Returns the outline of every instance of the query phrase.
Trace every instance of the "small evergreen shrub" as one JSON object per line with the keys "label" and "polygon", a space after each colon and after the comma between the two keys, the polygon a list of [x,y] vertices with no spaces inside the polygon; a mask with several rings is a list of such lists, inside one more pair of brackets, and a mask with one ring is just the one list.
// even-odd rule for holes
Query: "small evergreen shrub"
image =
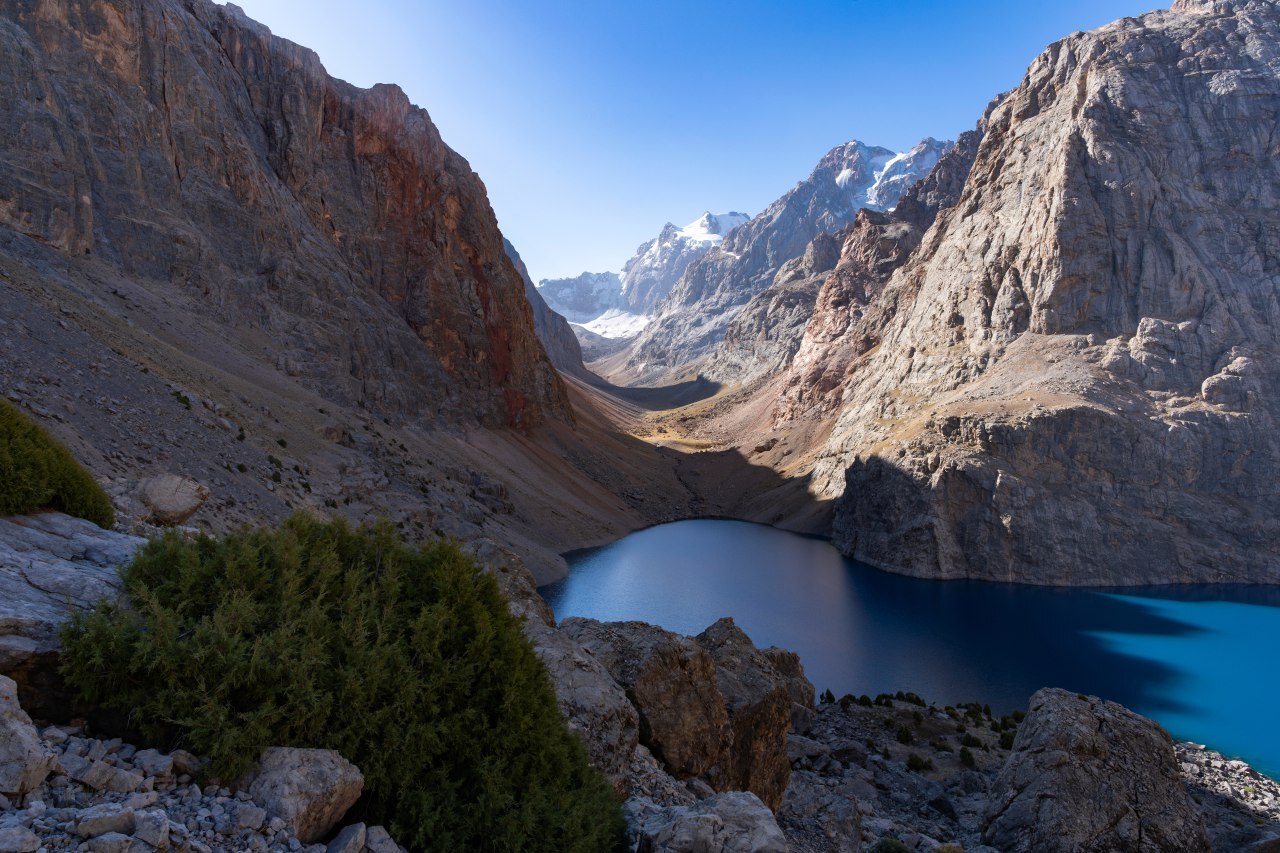
{"label": "small evergreen shrub", "polygon": [[959,754],[959,759],[961,764],[966,767],[971,768],[975,767],[976,762],[972,752],[967,746],[961,748]]}
{"label": "small evergreen shrub", "polygon": [[86,699],[125,713],[153,745],[182,746],[212,758],[211,774],[231,781],[240,777],[268,745],[334,748],[365,773],[365,795],[354,818],[388,825],[397,841],[415,850],[534,851],[597,851],[618,849],[623,829],[619,804],[558,712],[551,682],[492,578],[446,541],[409,549],[386,524],[367,532],[298,515],[276,530],[243,530],[221,539],[168,535],[145,546],[124,572],[125,589],[136,610],[104,603],[95,612],[72,620],[63,630],[63,673]]}
{"label": "small evergreen shrub", "polygon": [[835,702],[835,698],[831,690],[828,688],[821,693],[820,702],[822,704],[832,704]]}
{"label": "small evergreen shrub", "polygon": [[897,727],[896,738],[899,743],[904,745],[911,744],[914,739],[911,730],[903,724]]}
{"label": "small evergreen shrub", "polygon": [[1000,748],[1007,750],[1012,749],[1016,735],[1016,731],[1012,730],[1007,730],[1001,734],[1000,741]]}
{"label": "small evergreen shrub", "polygon": [[982,740],[971,734],[966,733],[961,739],[962,746],[969,747],[981,747],[983,743]]}
{"label": "small evergreen shrub", "polygon": [[88,472],[79,464],[65,447],[50,436],[36,423],[7,401],[0,399],[0,516],[23,514],[45,509],[53,509],[88,520],[105,529],[110,529],[116,520],[110,499]]}
{"label": "small evergreen shrub", "polygon": [[921,772],[934,769],[934,765],[931,759],[922,758],[919,754],[913,752],[908,755],[906,764],[907,768],[913,772]]}
{"label": "small evergreen shrub", "polygon": [[882,838],[868,849],[868,853],[910,853],[910,849],[902,841],[892,838]]}

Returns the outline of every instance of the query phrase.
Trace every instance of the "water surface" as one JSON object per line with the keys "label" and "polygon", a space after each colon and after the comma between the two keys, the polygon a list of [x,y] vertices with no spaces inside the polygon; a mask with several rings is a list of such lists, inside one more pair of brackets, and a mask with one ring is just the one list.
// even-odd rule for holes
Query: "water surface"
{"label": "water surface", "polygon": [[606,620],[641,619],[683,634],[697,634],[721,616],[732,616],[760,647],[775,645],[797,651],[818,691],[829,688],[835,695],[911,691],[938,703],[983,702],[999,713],[1023,707],[1036,688],[1054,686],[1110,698],[1161,722],[1175,738],[1195,741],[1248,761],[1274,777],[1280,774],[1280,740],[1273,713],[1280,704],[1280,682],[1273,656],[1280,645],[1280,588],[1239,586],[1148,587],[1122,590],[1058,589],[974,581],[929,581],[888,574],[842,557],[829,543],[750,523],[694,519],[642,530],[607,546],[569,553],[570,576],[541,590],[558,618],[577,615]]}

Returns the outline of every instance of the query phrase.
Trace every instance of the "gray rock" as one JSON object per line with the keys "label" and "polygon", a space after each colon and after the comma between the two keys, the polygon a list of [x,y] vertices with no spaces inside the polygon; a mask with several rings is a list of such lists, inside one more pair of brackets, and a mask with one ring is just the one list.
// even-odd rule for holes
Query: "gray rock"
{"label": "gray rock", "polygon": [[41,846],[41,841],[30,829],[20,826],[6,826],[0,828],[0,853],[35,853]]}
{"label": "gray rock", "polygon": [[144,539],[104,530],[90,522],[59,513],[41,514],[0,519],[0,672],[15,678],[24,706],[36,714],[49,714],[51,698],[42,688],[50,678],[56,658],[59,628],[72,612],[90,609],[102,599],[113,600],[120,594],[119,567],[130,560]]}
{"label": "gray rock", "polygon": [[92,838],[109,833],[132,834],[135,827],[135,813],[132,809],[124,807],[117,803],[103,803],[80,811],[75,817],[75,833],[84,839]]}
{"label": "gray rock", "polygon": [[1201,817],[1184,788],[1170,737],[1156,724],[1116,704],[1055,689],[1043,689],[1032,697],[1029,713],[1018,729],[1013,749],[993,785],[985,819],[984,842],[1004,851],[1093,851],[1116,850],[1151,851],[1206,851],[1210,849]]}
{"label": "gray rock", "polygon": [[367,829],[366,838],[366,849],[372,853],[407,853],[403,848],[397,845],[383,826],[372,826]]}
{"label": "gray rock", "polygon": [[133,840],[130,836],[117,832],[108,832],[90,839],[86,845],[89,853],[128,853],[133,845]]}
{"label": "gray rock", "polygon": [[135,812],[133,837],[147,844],[156,849],[163,850],[169,846],[170,830],[168,815],[161,809],[153,809]]}
{"label": "gray rock", "polygon": [[19,797],[39,787],[57,764],[57,755],[40,737],[30,718],[18,703],[17,686],[13,680],[0,675],[0,792]]}
{"label": "gray rock", "polygon": [[602,622],[574,617],[562,620],[561,631],[588,650],[623,688],[639,715],[639,738],[671,775],[679,779],[708,774],[724,762],[731,739],[724,699],[717,686],[713,658],[687,638],[641,622]]}
{"label": "gray rock", "polygon": [[136,494],[147,510],[149,520],[156,524],[170,526],[184,523],[203,505],[210,495],[210,489],[190,478],[170,473],[166,473],[149,478],[139,483]]}
{"label": "gray rock", "polygon": [[364,850],[366,843],[367,829],[365,823],[356,823],[343,828],[333,840],[329,842],[326,848],[326,853],[360,853]]}
{"label": "gray rock", "polygon": [[174,765],[173,758],[154,749],[144,749],[135,753],[133,757],[132,762],[137,769],[147,776],[167,778],[173,775]]}
{"label": "gray rock", "polygon": [[730,792],[716,795],[690,806],[674,806],[649,814],[636,829],[638,853],[689,853],[786,853],[788,845],[771,812],[755,795],[749,792]]}
{"label": "gray rock", "polygon": [[305,843],[314,842],[330,831],[358,799],[363,788],[363,776],[357,768],[333,750],[272,747],[264,750],[257,767],[242,786],[257,804],[283,819],[292,834]]}

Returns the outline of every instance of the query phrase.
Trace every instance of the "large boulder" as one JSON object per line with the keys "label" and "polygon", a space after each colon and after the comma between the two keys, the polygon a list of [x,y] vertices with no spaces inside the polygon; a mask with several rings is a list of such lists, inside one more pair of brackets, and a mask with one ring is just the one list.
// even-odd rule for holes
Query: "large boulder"
{"label": "large boulder", "polygon": [[272,747],[263,751],[258,766],[242,786],[247,789],[254,802],[285,821],[287,828],[304,843],[312,843],[324,836],[336,825],[359,798],[363,788],[363,774],[353,765],[333,750]]}
{"label": "large boulder", "polygon": [[563,620],[561,630],[600,661],[623,688],[639,714],[640,740],[676,779],[710,775],[718,778],[730,744],[730,730],[724,699],[717,686],[716,668],[711,656],[687,638],[642,622],[603,622],[575,617]]}
{"label": "large boulder", "polygon": [[103,529],[88,521],[60,513],[51,512],[0,519],[0,673],[15,679],[23,708],[41,718],[70,717],[70,697],[56,671],[59,628],[72,612],[90,609],[102,599],[115,599],[121,594],[119,567],[129,561],[145,540]]}
{"label": "large boulder", "polygon": [[755,647],[749,637],[728,617],[715,623],[694,639],[714,659],[716,682],[726,704],[732,732],[731,749],[720,778],[712,781],[719,790],[737,789],[750,790],[775,811],[781,806],[784,792],[790,779],[790,764],[787,747],[792,715],[792,680],[779,673],[767,655]]}
{"label": "large boulder", "polygon": [[30,718],[18,703],[16,682],[0,675],[0,793],[19,797],[40,786],[57,764],[57,756],[41,739]]}
{"label": "large boulder", "polygon": [[1012,853],[1051,851],[1206,851],[1210,849],[1201,817],[1184,789],[1170,736],[1157,724],[1117,704],[1056,689],[1043,689],[1032,696],[1029,714],[1019,728],[1011,753],[993,785],[985,819],[984,841],[998,849]]}
{"label": "large boulder", "polygon": [[736,791],[716,795],[687,806],[673,806],[639,816],[636,827],[637,853],[787,853],[788,844],[771,811],[753,793]]}
{"label": "large boulder", "polygon": [[552,612],[538,592],[532,575],[517,556],[486,539],[468,545],[471,555],[495,577],[507,598],[510,612],[523,620],[523,632],[548,670],[556,693],[558,705],[571,730],[577,732],[585,744],[591,764],[605,774],[616,792],[625,796],[629,787],[628,767],[638,743],[639,722],[637,713],[624,691],[596,658],[568,636],[555,628]]}
{"label": "large boulder", "polygon": [[196,481],[176,474],[166,473],[142,480],[137,487],[137,495],[147,510],[147,519],[158,525],[176,525],[184,523],[200,508],[210,495],[209,489]]}

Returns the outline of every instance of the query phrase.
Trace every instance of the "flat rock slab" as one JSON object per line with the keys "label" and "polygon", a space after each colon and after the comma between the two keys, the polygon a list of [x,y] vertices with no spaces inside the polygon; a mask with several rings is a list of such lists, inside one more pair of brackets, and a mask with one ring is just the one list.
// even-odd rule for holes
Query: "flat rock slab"
{"label": "flat rock slab", "polygon": [[145,539],[102,529],[90,522],[53,512],[0,519],[0,672],[10,672],[38,656],[56,650],[58,628],[74,610],[87,610],[103,599],[114,599],[122,593],[118,569],[130,560]]}

